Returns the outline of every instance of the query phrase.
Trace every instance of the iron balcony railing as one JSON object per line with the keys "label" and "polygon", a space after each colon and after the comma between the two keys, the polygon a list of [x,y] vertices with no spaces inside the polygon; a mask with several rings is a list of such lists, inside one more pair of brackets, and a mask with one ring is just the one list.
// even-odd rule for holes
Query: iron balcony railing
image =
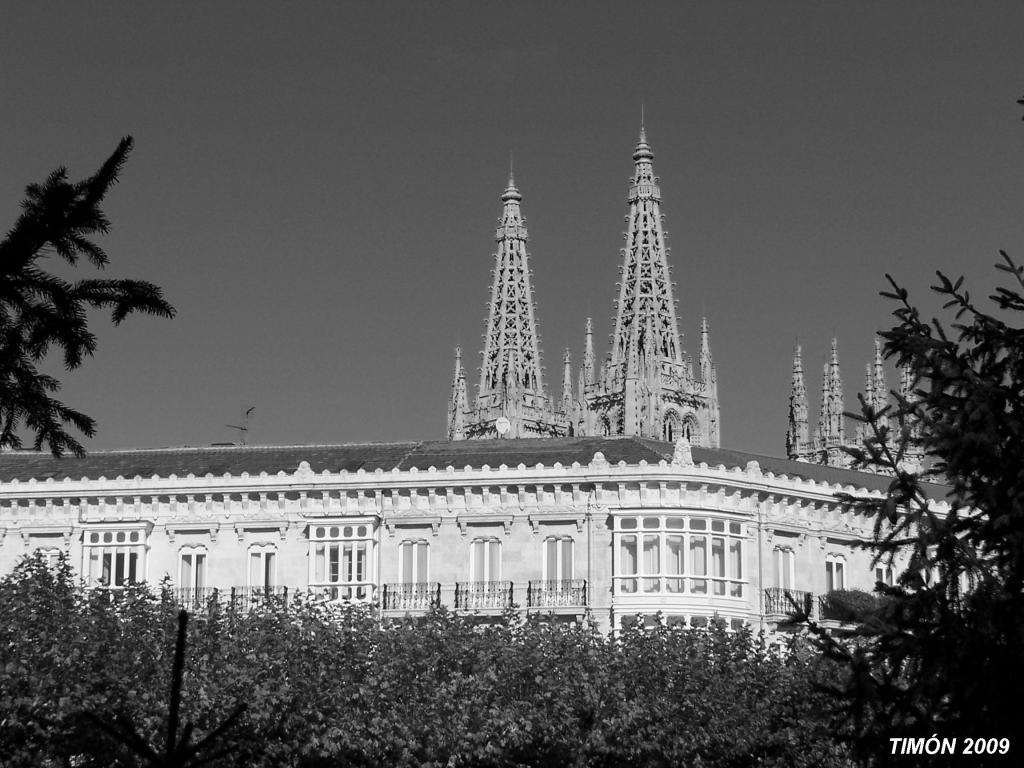
{"label": "iron balcony railing", "polygon": [[382,595],[382,609],[387,610],[428,610],[441,604],[440,583],[432,582],[422,582],[420,583],[389,583],[384,585]]}
{"label": "iron balcony railing", "polygon": [[309,592],[321,600],[336,601],[347,603],[366,603],[373,600],[375,592],[375,585],[368,583],[360,584],[316,585],[309,586]]}
{"label": "iron balcony railing", "polygon": [[223,595],[223,590],[205,587],[199,588],[180,588],[169,588],[167,593],[170,601],[174,604],[191,611],[205,610],[218,605]]}
{"label": "iron balcony railing", "polygon": [[289,590],[287,586],[266,586],[262,587],[232,587],[230,591],[222,590],[222,597],[232,609],[246,611],[259,607],[265,606],[275,601],[287,603]]}
{"label": "iron balcony railing", "polygon": [[570,607],[586,605],[587,591],[587,581],[579,578],[570,580],[532,580],[528,582],[527,601],[527,607]]}
{"label": "iron balcony railing", "polygon": [[764,589],[764,615],[788,615],[801,613],[808,617],[812,615],[815,603],[813,594],[805,591],[774,587]]}
{"label": "iron balcony railing", "polygon": [[456,583],[455,592],[455,609],[502,609],[511,607],[513,603],[513,584],[509,581],[474,581]]}
{"label": "iron balcony railing", "polygon": [[286,586],[246,587],[239,586],[228,588],[169,588],[165,593],[172,603],[193,611],[223,608],[245,611],[277,601],[287,603],[290,589]]}

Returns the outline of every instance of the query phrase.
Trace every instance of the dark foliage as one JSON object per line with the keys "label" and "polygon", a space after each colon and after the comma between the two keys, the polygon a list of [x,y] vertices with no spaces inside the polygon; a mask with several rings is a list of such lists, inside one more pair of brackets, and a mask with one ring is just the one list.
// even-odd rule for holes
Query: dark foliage
{"label": "dark foliage", "polygon": [[[867,763],[934,766],[941,757],[890,755],[889,737],[993,737],[1013,737],[1024,714],[1024,705],[1012,682],[1024,679],[1024,470],[1024,330],[1010,323],[1024,308],[1024,272],[1004,253],[997,268],[1010,277],[1010,285],[995,288],[993,314],[982,310],[963,286],[963,279],[951,280],[939,272],[935,289],[955,315],[951,335],[937,319],[926,323],[909,300],[907,291],[896,284],[884,295],[897,302],[896,326],[883,334],[886,355],[911,369],[914,382],[912,395],[876,414],[862,401],[863,413],[855,417],[872,425],[874,434],[854,455],[859,465],[884,470],[893,476],[886,499],[850,501],[874,517],[876,562],[905,565],[895,587],[878,587],[885,598],[872,620],[873,635],[845,645],[820,633],[821,648],[847,670],[833,690],[842,704],[841,725]],[[905,449],[912,434],[922,441],[928,472],[909,472],[904,465]],[[928,476],[945,480],[951,490],[944,504],[929,500],[921,481]]]}
{"label": "dark foliage", "polygon": [[0,243],[0,446],[22,448],[21,429],[34,434],[32,447],[38,451],[44,444],[55,454],[84,452],[82,446],[68,430],[69,426],[89,437],[95,435],[95,420],[52,397],[60,388],[60,382],[37,368],[53,346],[61,349],[65,369],[75,369],[96,350],[96,338],[88,327],[88,308],[110,309],[113,323],[118,324],[134,311],[173,318],[174,308],[164,299],[160,288],[148,282],[124,279],[84,279],[72,283],[45,270],[40,262],[52,256],[74,267],[82,256],[97,269],[108,265],[108,256],[90,237],[108,232],[110,223],[100,206],[110,188],[116,181],[133,143],[126,137],[92,177],[71,183],[64,168],[55,169],[43,183],[28,185],[21,215]]}
{"label": "dark foliage", "polygon": [[[730,633],[717,624],[708,630],[631,629],[612,640],[588,626],[513,617],[489,625],[445,612],[383,623],[367,608],[346,609],[300,601],[270,605],[247,614],[224,608],[193,616],[182,666],[181,719],[192,722],[195,743],[216,731],[242,701],[249,707],[233,729],[222,731],[212,751],[233,750],[210,765],[225,766],[596,766],[841,766],[849,764],[821,721],[825,702],[814,687],[819,661],[794,647],[782,654],[748,631]],[[136,765],[133,755],[115,740],[99,738],[88,713],[118,713],[146,744],[162,744],[168,732],[167,686],[178,615],[175,606],[142,590],[86,593],[74,587],[66,567],[55,576],[31,559],[0,582],[0,737],[10,767]]]}
{"label": "dark foliage", "polygon": [[849,590],[834,590],[823,597],[822,613],[826,617],[833,620],[850,623],[864,623],[873,618],[879,609],[879,601],[877,596],[861,590],[851,589]]}

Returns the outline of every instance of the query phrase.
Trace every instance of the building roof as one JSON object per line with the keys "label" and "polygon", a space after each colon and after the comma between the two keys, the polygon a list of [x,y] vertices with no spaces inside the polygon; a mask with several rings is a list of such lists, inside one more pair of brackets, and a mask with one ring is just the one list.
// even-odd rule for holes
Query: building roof
{"label": "building roof", "polygon": [[[80,458],[69,456],[57,458],[48,453],[29,451],[0,452],[0,482],[72,478],[159,477],[188,475],[294,472],[300,462],[307,461],[314,472],[400,470],[454,467],[516,466],[589,464],[599,451],[610,464],[638,465],[641,460],[653,465],[672,458],[674,447],[671,443],[634,437],[569,437],[559,438],[432,441],[327,445],[186,447],[92,452]],[[691,454],[696,464],[743,468],[755,460],[764,472],[857,488],[885,491],[891,479],[884,476],[730,450],[694,447]],[[936,485],[929,487],[933,499],[945,498],[947,488]]]}

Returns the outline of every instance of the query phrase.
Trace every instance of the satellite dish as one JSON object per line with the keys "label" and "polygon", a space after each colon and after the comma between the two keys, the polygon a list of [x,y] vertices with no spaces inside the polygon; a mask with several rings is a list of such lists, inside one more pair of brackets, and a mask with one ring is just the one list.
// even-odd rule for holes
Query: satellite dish
{"label": "satellite dish", "polygon": [[495,428],[499,436],[504,436],[511,428],[511,423],[507,417],[501,416],[495,422]]}

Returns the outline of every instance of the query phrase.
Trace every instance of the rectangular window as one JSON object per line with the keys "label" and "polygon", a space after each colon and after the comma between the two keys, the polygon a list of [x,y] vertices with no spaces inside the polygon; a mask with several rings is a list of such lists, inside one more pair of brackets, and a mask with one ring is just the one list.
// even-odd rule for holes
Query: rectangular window
{"label": "rectangular window", "polygon": [[123,530],[121,531],[93,531],[84,535],[83,543],[86,577],[90,585],[116,588],[139,582],[144,578],[145,532],[138,530]]}
{"label": "rectangular window", "polygon": [[645,535],[643,538],[643,574],[654,575],[654,578],[647,578],[643,579],[643,591],[651,593],[654,592],[660,592],[660,579],[656,577],[660,572],[660,536],[655,536]]}
{"label": "rectangular window", "polygon": [[775,548],[773,551],[773,568],[776,586],[782,589],[793,589],[794,585],[794,553],[792,549],[784,548]]}
{"label": "rectangular window", "polygon": [[[366,521],[353,520],[335,521],[326,521],[310,527],[310,562],[309,581],[319,594],[333,600],[364,600],[373,597],[372,568],[374,552],[374,526]],[[400,570],[405,552],[400,549]],[[401,570],[404,581],[407,571]]]}
{"label": "rectangular window", "polygon": [[725,578],[726,574],[725,549],[725,542],[723,538],[719,537],[713,537],[711,543],[712,567],[712,575],[717,579],[713,582],[715,595],[724,595],[726,591],[726,587]]}
{"label": "rectangular window", "polygon": [[678,577],[685,573],[684,550],[684,539],[682,535],[670,535],[666,536],[666,553],[667,557],[666,570],[668,576],[666,580],[666,591],[672,593],[679,593],[684,591],[684,579]]}
{"label": "rectangular window", "polygon": [[731,580],[730,585],[730,596],[735,597],[742,597],[742,587],[743,572],[742,557],[742,542],[739,540],[730,540],[729,545],[729,575]]}
{"label": "rectangular window", "polygon": [[479,539],[472,542],[471,549],[471,570],[472,580],[479,582],[501,580],[501,542],[496,539]]}
{"label": "rectangular window", "polygon": [[205,571],[206,553],[192,551],[181,553],[179,585],[182,589],[201,590],[205,587]]}
{"label": "rectangular window", "polygon": [[[707,576],[707,541],[705,536],[691,536],[690,543],[690,553],[691,573],[696,576]],[[691,591],[695,594],[707,594],[707,580],[702,578],[691,579]]]}
{"label": "rectangular window", "polygon": [[405,541],[400,544],[400,581],[405,584],[424,583],[428,581],[428,543],[424,541]]}
{"label": "rectangular window", "polygon": [[844,560],[838,556],[829,556],[826,562],[826,592],[845,589],[845,575]]}
{"label": "rectangular window", "polygon": [[620,538],[619,556],[619,573],[624,576],[635,577],[619,579],[620,590],[624,593],[635,593],[637,589],[637,580],[635,576],[638,570],[637,539],[636,535],[625,535]]}
{"label": "rectangular window", "polygon": [[885,585],[890,587],[894,585],[894,578],[893,569],[889,566],[875,566],[875,581],[883,583]]}
{"label": "rectangular window", "polygon": [[545,540],[544,578],[548,581],[567,581],[573,579],[573,539],[569,537],[553,537]]}
{"label": "rectangular window", "polygon": [[266,548],[250,549],[249,586],[253,588],[266,589],[274,587],[276,583],[276,554],[274,550]]}

